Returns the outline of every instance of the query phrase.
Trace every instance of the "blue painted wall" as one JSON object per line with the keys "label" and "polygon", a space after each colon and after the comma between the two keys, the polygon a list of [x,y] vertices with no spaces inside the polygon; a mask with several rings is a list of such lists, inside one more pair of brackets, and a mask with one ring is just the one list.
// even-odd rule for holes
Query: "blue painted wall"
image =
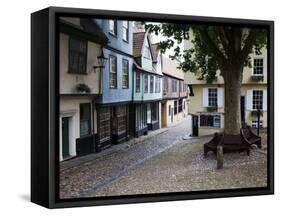
{"label": "blue painted wall", "polygon": [[[123,35],[123,28],[122,21],[117,21],[117,35],[115,36],[109,33],[109,20],[104,19],[96,19],[96,23],[100,26],[102,30],[107,36],[109,40],[108,48],[103,48],[104,54],[108,60],[103,70],[102,87],[102,92],[101,103],[105,104],[108,103],[114,103],[121,102],[132,101],[133,75],[132,76],[133,64],[133,47],[132,22],[129,22],[129,38],[128,42],[124,41],[122,37]],[[109,55],[113,55],[117,57],[117,88],[110,88],[109,67]],[[129,62],[129,88],[124,89],[122,86],[122,59],[127,59]],[[132,55],[131,57],[127,55],[126,54]],[[116,50],[109,49],[111,48],[116,49]]]}

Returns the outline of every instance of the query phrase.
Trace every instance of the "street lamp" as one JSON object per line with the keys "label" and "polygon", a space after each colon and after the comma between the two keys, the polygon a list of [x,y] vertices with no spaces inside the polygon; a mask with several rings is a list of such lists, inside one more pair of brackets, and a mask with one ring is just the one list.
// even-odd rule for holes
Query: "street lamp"
{"label": "street lamp", "polygon": [[104,68],[108,59],[104,56],[103,49],[101,52],[101,55],[97,57],[98,65],[97,66],[93,66],[93,68],[94,70],[99,69],[100,69]]}
{"label": "street lamp", "polygon": [[105,66],[108,59],[104,56],[103,49],[101,49],[101,53],[100,56],[97,56],[97,60],[98,64],[97,66],[93,66],[94,71],[96,72],[96,69],[99,69],[100,70],[99,77],[99,94],[103,93],[102,92],[102,81],[103,77],[102,70]]}

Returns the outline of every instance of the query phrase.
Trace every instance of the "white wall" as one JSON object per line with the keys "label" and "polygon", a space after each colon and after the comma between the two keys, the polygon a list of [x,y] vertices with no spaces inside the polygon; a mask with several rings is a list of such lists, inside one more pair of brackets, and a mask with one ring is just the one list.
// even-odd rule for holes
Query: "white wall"
{"label": "white wall", "polygon": [[77,93],[76,88],[77,84],[83,83],[89,86],[92,94],[99,94],[99,83],[100,69],[94,70],[92,66],[97,66],[97,56],[99,56],[101,52],[100,45],[89,41],[87,43],[87,66],[86,70],[88,74],[86,75],[72,74],[68,73],[68,67],[69,61],[68,57],[69,43],[69,35],[62,33],[60,33],[60,93],[67,94],[73,93]]}
{"label": "white wall", "polygon": [[[275,48],[275,70],[280,71],[281,44],[278,40],[281,35],[281,18],[279,2],[275,0],[259,1],[251,1],[239,0],[226,2],[221,0],[204,1],[206,0],[188,1],[184,0],[160,1],[143,0],[137,6],[128,0],[121,1],[96,1],[88,0],[71,2],[67,0],[38,0],[22,1],[8,0],[1,7],[2,29],[6,30],[0,35],[2,42],[1,47],[1,57],[2,80],[6,80],[0,85],[1,103],[0,109],[1,117],[1,139],[2,153],[0,159],[0,164],[2,173],[0,186],[2,194],[0,198],[1,204],[1,215],[27,215],[32,216],[45,215],[75,216],[80,215],[87,216],[94,215],[137,215],[181,215],[185,214],[198,216],[203,215],[210,215],[225,216],[227,211],[227,216],[248,215],[260,216],[269,215],[277,215],[280,210],[281,193],[280,188],[280,170],[281,158],[276,156],[281,154],[280,144],[281,139],[278,133],[281,129],[281,124],[275,124],[276,135],[275,140],[275,166],[276,196],[259,196],[200,200],[169,202],[124,205],[48,210],[29,202],[30,184],[30,13],[51,5],[56,6],[87,8],[149,12],[158,13],[169,13],[221,17],[229,17],[255,19],[267,19],[276,21],[275,26],[276,43]],[[279,111],[281,107],[281,100],[277,95],[275,103],[275,122],[281,122],[281,115]],[[281,91],[281,73],[275,73],[276,95]],[[8,152],[13,152],[12,156]]]}

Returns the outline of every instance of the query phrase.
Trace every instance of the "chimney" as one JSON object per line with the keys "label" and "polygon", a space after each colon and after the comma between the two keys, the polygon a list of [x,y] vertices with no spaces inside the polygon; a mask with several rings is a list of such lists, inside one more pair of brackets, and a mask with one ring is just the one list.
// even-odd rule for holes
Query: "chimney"
{"label": "chimney", "polygon": [[145,32],[145,29],[143,24],[141,24],[143,23],[139,21],[135,21],[134,24],[134,32]]}

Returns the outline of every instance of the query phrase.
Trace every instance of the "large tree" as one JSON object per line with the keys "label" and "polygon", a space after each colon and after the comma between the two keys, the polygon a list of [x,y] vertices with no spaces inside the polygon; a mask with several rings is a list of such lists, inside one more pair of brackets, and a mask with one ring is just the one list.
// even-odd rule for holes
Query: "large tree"
{"label": "large tree", "polygon": [[[243,69],[245,66],[252,67],[250,55],[252,53],[261,54],[261,50],[267,43],[267,30],[259,28],[250,28],[235,26],[227,26],[193,25],[167,23],[145,23],[145,29],[156,35],[162,35],[164,39],[159,44],[159,48],[163,53],[168,49],[173,49],[173,53],[170,58],[177,58],[181,59],[180,68],[185,72],[189,72],[196,73],[199,79],[203,79],[208,83],[214,82],[218,70],[224,79],[225,89],[225,133],[238,134],[241,126],[240,101],[240,91],[243,74]],[[185,40],[192,45],[184,48],[179,45]]]}

